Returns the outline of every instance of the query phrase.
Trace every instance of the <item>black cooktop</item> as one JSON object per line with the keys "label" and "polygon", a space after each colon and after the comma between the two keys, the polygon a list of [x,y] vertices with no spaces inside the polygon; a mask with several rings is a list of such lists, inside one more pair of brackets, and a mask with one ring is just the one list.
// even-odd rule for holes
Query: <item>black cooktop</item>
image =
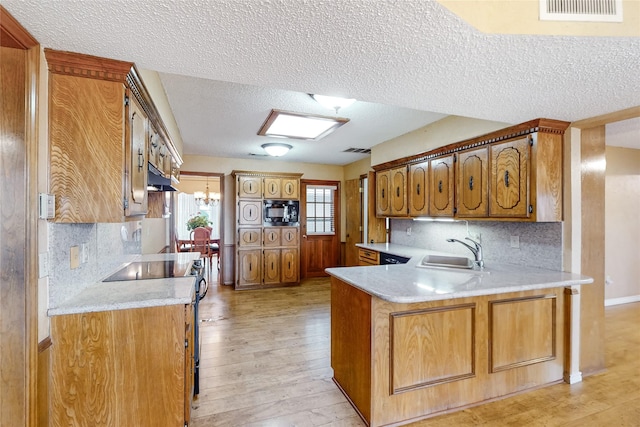
{"label": "black cooktop", "polygon": [[141,261],[131,263],[102,281],[105,282],[139,280],[150,279],[156,279],[178,277],[184,276],[188,267],[188,263],[178,263],[175,261]]}

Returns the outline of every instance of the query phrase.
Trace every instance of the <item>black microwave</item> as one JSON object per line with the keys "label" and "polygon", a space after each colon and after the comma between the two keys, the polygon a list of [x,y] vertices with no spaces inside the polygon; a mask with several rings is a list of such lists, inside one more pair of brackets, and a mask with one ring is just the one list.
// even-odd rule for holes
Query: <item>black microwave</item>
{"label": "black microwave", "polygon": [[263,208],[264,215],[263,222],[265,226],[299,226],[299,201],[287,200],[264,200],[264,210]]}

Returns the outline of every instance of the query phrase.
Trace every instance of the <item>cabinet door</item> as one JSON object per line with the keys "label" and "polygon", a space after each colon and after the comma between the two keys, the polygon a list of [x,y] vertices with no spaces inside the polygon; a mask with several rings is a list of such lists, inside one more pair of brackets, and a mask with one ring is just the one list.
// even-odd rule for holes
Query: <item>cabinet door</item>
{"label": "cabinet door", "polygon": [[383,171],[376,171],[376,215],[384,217],[390,215],[391,211],[389,192],[390,186],[390,178],[391,170],[387,170]]}
{"label": "cabinet door", "polygon": [[286,200],[295,200],[299,199],[299,180],[291,178],[282,178],[282,197]]}
{"label": "cabinet door", "polygon": [[409,212],[410,217],[428,215],[429,202],[428,195],[428,162],[409,165],[409,179],[408,177],[409,190],[408,194]]}
{"label": "cabinet door", "polygon": [[264,178],[264,199],[281,199],[281,178]]}
{"label": "cabinet door", "polygon": [[456,199],[457,215],[461,217],[488,217],[488,147],[478,149],[460,152],[458,155],[456,176],[457,174]]}
{"label": "cabinet door", "polygon": [[281,242],[281,232],[280,228],[274,227],[265,227],[263,235],[263,246],[268,247],[280,246]]}
{"label": "cabinet door", "polygon": [[453,190],[454,186],[453,155],[437,158],[430,161],[430,171],[429,175],[430,185],[430,206],[429,211],[431,216],[453,216],[454,212],[454,205]]}
{"label": "cabinet door", "polygon": [[282,274],[281,283],[294,283],[299,281],[299,253],[297,249],[288,248],[281,250]]}
{"label": "cabinet door", "polygon": [[261,246],[261,239],[262,232],[261,228],[242,228],[238,230],[238,246],[243,247]]}
{"label": "cabinet door", "polygon": [[246,285],[259,285],[262,281],[261,263],[262,255],[262,250],[258,249],[252,250],[238,250],[238,270],[237,285],[241,286]]}
{"label": "cabinet door", "polygon": [[253,200],[242,200],[238,202],[238,225],[262,225],[262,202]]}
{"label": "cabinet door", "polygon": [[297,227],[283,227],[281,230],[281,246],[293,246],[297,247],[299,239],[299,231]]}
{"label": "cabinet door", "polygon": [[263,280],[264,284],[276,284],[280,283],[280,269],[281,265],[280,256],[280,249],[265,249],[263,257],[264,257],[264,267]]}
{"label": "cabinet door", "polygon": [[517,139],[490,146],[491,166],[490,199],[490,216],[503,217],[529,217],[529,168],[530,152],[529,137]]}
{"label": "cabinet door", "polygon": [[148,149],[148,119],[146,114],[134,97],[130,97],[128,108],[129,130],[129,157],[126,184],[128,190],[125,203],[125,216],[147,214],[147,191],[148,169],[147,163]]}
{"label": "cabinet door", "polygon": [[239,198],[262,198],[262,177],[246,176],[237,176],[237,190]]}
{"label": "cabinet door", "polygon": [[379,252],[366,249],[360,247],[358,252],[359,258],[359,265],[362,266],[375,265],[379,265]]}
{"label": "cabinet door", "polygon": [[390,198],[391,202],[391,215],[396,216],[408,216],[407,201],[407,166],[403,166],[391,170],[390,180],[391,186]]}

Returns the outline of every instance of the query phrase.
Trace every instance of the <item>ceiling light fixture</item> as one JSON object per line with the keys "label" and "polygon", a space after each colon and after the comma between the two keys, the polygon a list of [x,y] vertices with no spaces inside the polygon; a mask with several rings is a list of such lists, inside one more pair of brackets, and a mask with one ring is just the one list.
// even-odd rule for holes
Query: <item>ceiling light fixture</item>
{"label": "ceiling light fixture", "polygon": [[258,132],[258,135],[282,138],[287,138],[309,140],[318,140],[326,136],[349,121],[350,119],[297,113],[283,111],[273,109]]}
{"label": "ceiling light fixture", "polygon": [[261,146],[270,156],[279,157],[285,155],[292,147],[291,145],[280,143],[268,143]]}
{"label": "ceiling light fixture", "polygon": [[337,115],[339,109],[348,107],[354,103],[357,100],[353,98],[345,98],[330,96],[314,94],[309,95],[316,101],[323,106],[328,109],[335,110]]}

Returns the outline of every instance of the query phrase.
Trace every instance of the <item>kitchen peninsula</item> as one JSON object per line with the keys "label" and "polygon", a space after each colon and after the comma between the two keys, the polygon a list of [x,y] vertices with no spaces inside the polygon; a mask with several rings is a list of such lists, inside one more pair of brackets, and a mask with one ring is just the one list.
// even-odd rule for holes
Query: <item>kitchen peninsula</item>
{"label": "kitchen peninsula", "polygon": [[591,278],[577,274],[511,265],[489,265],[485,271],[417,267],[427,250],[418,255],[416,250],[390,245],[401,255],[413,255],[408,264],[335,268],[326,269],[331,276],[331,360],[335,382],[369,426],[398,425],[561,381],[570,374],[572,360],[570,333],[573,320],[571,310],[572,287],[592,283]]}

